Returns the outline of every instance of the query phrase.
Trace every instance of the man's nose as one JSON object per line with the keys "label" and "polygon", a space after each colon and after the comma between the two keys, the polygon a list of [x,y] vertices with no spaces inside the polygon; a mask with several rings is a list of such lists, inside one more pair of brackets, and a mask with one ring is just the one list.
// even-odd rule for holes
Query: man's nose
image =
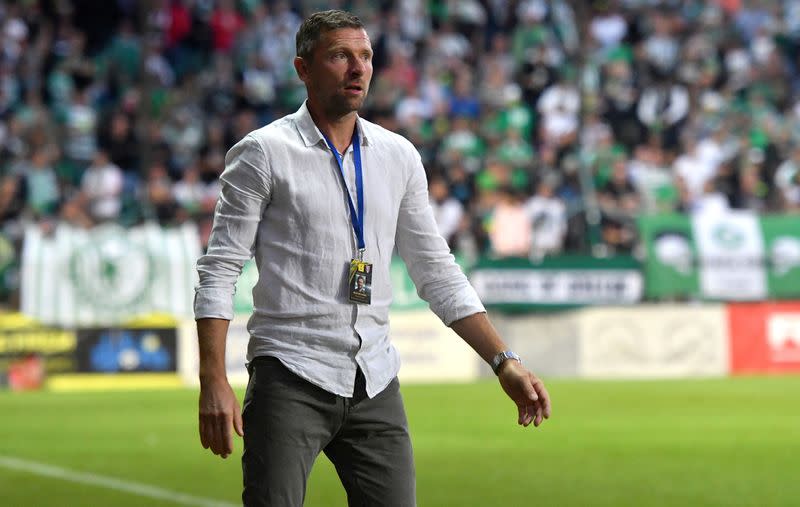
{"label": "man's nose", "polygon": [[350,73],[353,75],[359,76],[364,74],[366,70],[366,63],[362,59],[358,58],[354,58],[351,62],[350,69]]}

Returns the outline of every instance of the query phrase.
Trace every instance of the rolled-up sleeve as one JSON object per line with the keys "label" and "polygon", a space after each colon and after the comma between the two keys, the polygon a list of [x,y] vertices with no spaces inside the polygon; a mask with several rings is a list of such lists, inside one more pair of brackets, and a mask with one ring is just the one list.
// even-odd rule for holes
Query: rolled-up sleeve
{"label": "rolled-up sleeve", "polygon": [[473,314],[485,311],[480,299],[452,255],[445,240],[439,235],[428,196],[427,182],[424,169],[419,155],[413,147],[408,147],[414,156],[414,160],[399,211],[396,238],[398,251],[405,264],[421,298],[429,303],[431,310],[448,326],[453,322]]}
{"label": "rolled-up sleeve", "polygon": [[225,160],[225,169],[220,177],[221,189],[214,216],[207,252],[198,261],[199,282],[195,292],[194,306],[195,318],[218,318],[231,320],[233,316],[233,298],[236,282],[246,261],[252,257],[259,224],[264,211],[269,202],[271,190],[270,169],[262,146],[252,135],[248,135],[228,151]]}

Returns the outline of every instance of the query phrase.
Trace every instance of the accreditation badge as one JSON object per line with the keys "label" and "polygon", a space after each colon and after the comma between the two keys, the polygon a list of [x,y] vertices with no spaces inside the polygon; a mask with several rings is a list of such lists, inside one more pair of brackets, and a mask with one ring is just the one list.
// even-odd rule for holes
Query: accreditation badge
{"label": "accreditation badge", "polygon": [[367,305],[371,303],[371,289],[373,264],[359,259],[351,259],[348,281],[348,287],[349,301],[355,303]]}

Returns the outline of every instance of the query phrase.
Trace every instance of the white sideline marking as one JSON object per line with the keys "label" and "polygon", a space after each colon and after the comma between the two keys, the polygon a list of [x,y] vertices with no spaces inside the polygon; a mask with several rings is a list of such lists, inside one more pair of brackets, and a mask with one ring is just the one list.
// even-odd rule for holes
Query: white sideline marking
{"label": "white sideline marking", "polygon": [[38,475],[60,479],[72,482],[102,487],[146,497],[170,501],[178,504],[203,507],[235,507],[236,504],[189,495],[145,484],[89,473],[78,472],[50,465],[22,459],[0,455],[0,466],[13,470],[29,472]]}

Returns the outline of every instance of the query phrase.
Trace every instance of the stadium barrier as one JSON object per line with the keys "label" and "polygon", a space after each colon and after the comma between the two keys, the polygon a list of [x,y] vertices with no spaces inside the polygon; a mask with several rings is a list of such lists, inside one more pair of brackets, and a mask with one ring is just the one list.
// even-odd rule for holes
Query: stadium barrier
{"label": "stadium barrier", "polygon": [[646,305],[631,307],[583,308],[552,315],[493,316],[499,330],[511,347],[517,351],[532,369],[542,376],[590,378],[668,378],[722,376],[728,373],[728,337],[724,306],[716,304],[689,307],[682,305]]}
{"label": "stadium barrier", "polygon": [[[800,373],[800,302],[712,303],[690,305],[660,304],[596,308],[588,307],[552,313],[509,314],[490,311],[492,320],[510,347],[517,351],[529,367],[543,377],[561,377],[602,379],[711,377],[744,374]],[[0,385],[8,385],[16,371],[25,385],[37,385],[25,376],[41,369],[47,379],[46,386],[53,389],[96,389],[173,387],[179,385],[197,386],[197,335],[193,320],[178,325],[161,315],[110,328],[61,328],[44,326],[19,314],[0,316]],[[391,311],[391,339],[400,354],[402,382],[460,382],[492,376],[491,370],[429,310]],[[226,355],[229,378],[234,385],[246,384],[247,317],[239,314],[230,325]],[[35,357],[43,362],[28,361]]]}
{"label": "stadium barrier", "polygon": [[[390,314],[391,326],[391,340],[400,355],[401,365],[400,379],[404,382],[462,382],[474,380],[479,377],[479,360],[473,351],[433,314],[426,310],[403,311]],[[247,329],[247,317],[239,315],[231,322],[226,343],[226,366],[228,378],[232,385],[246,385],[248,378],[246,367],[246,354],[249,335]],[[186,321],[180,328],[178,371],[186,385],[199,386],[198,373],[197,333],[194,321]]]}
{"label": "stadium barrier", "polygon": [[728,371],[728,333],[723,305],[713,304],[700,306],[674,305],[645,305],[634,308],[592,308],[581,311],[577,317],[580,332],[579,339],[578,370],[580,378],[675,378],[724,376]]}
{"label": "stadium barrier", "polygon": [[[719,377],[743,373],[800,373],[800,303],[731,304],[657,304],[601,308],[589,307],[559,312],[518,315],[490,311],[492,320],[510,347],[519,353],[527,365],[541,376],[600,379]],[[404,382],[457,382],[492,376],[492,372],[458,337],[427,310],[391,312],[391,338],[401,357],[400,379]],[[247,344],[246,319],[240,316],[233,321],[227,347],[228,378],[240,385],[247,382],[244,356]],[[197,385],[197,337],[194,322],[186,322],[180,334],[180,375],[188,385]]]}

